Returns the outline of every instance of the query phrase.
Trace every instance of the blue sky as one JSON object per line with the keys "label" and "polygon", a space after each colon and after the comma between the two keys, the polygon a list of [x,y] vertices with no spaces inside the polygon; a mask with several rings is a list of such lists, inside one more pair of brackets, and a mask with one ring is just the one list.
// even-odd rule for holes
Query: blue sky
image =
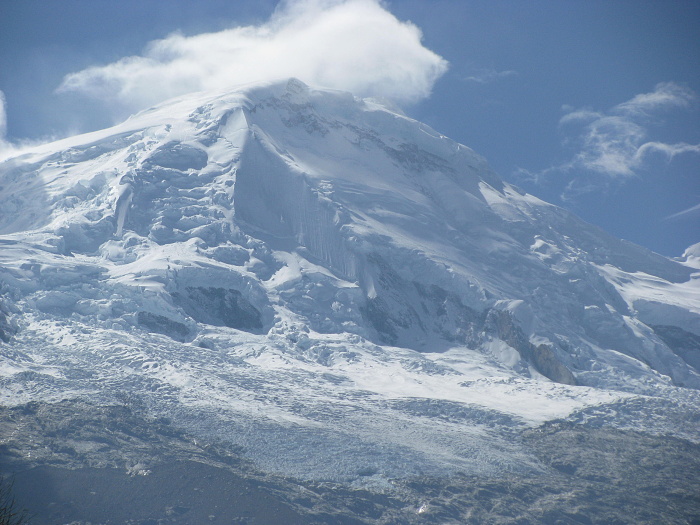
{"label": "blue sky", "polygon": [[[280,7],[274,0],[121,0],[117,3],[104,0],[0,0],[0,89],[4,94],[4,112],[0,112],[0,141],[15,145],[97,129],[111,124],[152,101],[131,79],[139,77],[148,85],[151,64],[174,52],[175,43],[195,54],[219,45],[221,68],[217,68],[216,88],[236,77],[234,71],[249,69],[249,75],[295,72],[302,78],[311,71],[331,69],[318,48],[340,65],[365,58],[358,67],[346,67],[322,77],[329,85],[397,99],[406,113],[484,155],[501,177],[548,201],[567,208],[612,233],[669,256],[679,256],[687,246],[700,241],[700,31],[700,2],[598,1],[544,1],[392,0],[379,4],[371,0],[297,0]],[[170,68],[178,92],[211,85],[211,70],[203,77]],[[242,38],[252,32],[257,42],[246,57],[225,46],[225,38]],[[298,50],[267,70],[255,69],[259,57]],[[387,54],[398,67],[394,75],[384,78],[374,70]],[[171,38],[165,51],[153,51],[152,40],[164,39],[177,30],[182,35],[177,42]],[[118,76],[124,57],[138,57],[138,67]],[[342,3],[345,10],[333,17],[328,12]],[[347,20],[348,36],[337,28]],[[216,34],[209,41],[200,34]]]}

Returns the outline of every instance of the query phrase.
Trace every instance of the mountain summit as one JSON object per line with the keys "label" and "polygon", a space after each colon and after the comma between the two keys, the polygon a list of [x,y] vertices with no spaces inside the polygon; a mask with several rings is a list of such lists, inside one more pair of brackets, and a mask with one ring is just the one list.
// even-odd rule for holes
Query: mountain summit
{"label": "mountain summit", "polygon": [[557,420],[584,423],[592,419],[613,426],[700,440],[700,433],[679,423],[700,406],[700,279],[691,262],[671,260],[614,237],[502,181],[474,151],[381,104],[336,91],[313,89],[293,78],[285,82],[250,85],[222,94],[200,93],[169,101],[109,129],[48,144],[0,164],[0,327],[3,379],[0,395],[4,406],[84,400],[106,407],[127,397],[152,417],[162,417],[201,440],[214,440],[238,447],[258,468],[304,479],[340,481],[368,486],[397,476],[534,472],[542,466],[507,436]]}

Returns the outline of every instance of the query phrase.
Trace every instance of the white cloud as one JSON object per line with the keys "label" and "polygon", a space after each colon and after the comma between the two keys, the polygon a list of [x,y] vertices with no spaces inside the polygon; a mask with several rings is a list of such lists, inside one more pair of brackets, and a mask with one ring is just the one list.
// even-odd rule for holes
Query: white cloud
{"label": "white cloud", "polygon": [[498,80],[514,76],[517,76],[517,72],[513,70],[498,71],[494,69],[483,69],[485,70],[480,70],[465,78],[466,81],[473,82],[480,84],[489,84]]}
{"label": "white cloud", "polygon": [[9,156],[14,152],[15,148],[6,140],[7,130],[6,98],[3,91],[0,90],[0,161]]}
{"label": "white cloud", "polygon": [[695,98],[694,93],[689,89],[672,82],[658,83],[654,91],[650,93],[646,93],[637,95],[628,101],[620,104],[613,108],[612,112],[633,117],[675,107],[687,108]]}
{"label": "white cloud", "polygon": [[198,90],[220,90],[243,83],[296,77],[310,84],[351,91],[357,95],[384,97],[399,103],[414,102],[429,95],[434,83],[447,69],[447,61],[421,45],[421,31],[412,23],[399,21],[376,0],[289,0],[281,3],[269,21],[259,26],[236,27],[218,32],[187,36],[176,33],[149,43],[141,56],[130,56],[104,66],[92,67],[66,76],[58,91],[80,92],[107,101],[116,101],[127,111],[141,109],[171,97]]}
{"label": "white cloud", "polygon": [[[568,169],[581,168],[612,177],[626,177],[633,176],[638,165],[642,159],[638,152],[643,143],[646,133],[645,128],[630,119],[620,116],[600,114],[594,117],[590,112],[588,116],[592,119],[587,122],[580,116],[582,112],[578,111],[564,117],[560,123],[567,124],[584,125],[578,136],[578,141],[580,149],[566,166]],[[570,115],[577,115],[573,119]]]}
{"label": "white cloud", "polygon": [[7,114],[6,110],[7,102],[4,92],[0,90],[0,162],[23,153],[34,146],[58,139],[54,136],[45,136],[35,140],[7,140]]}
{"label": "white cloud", "polygon": [[561,109],[567,113],[560,119],[560,125],[581,122],[591,122],[603,117],[604,113],[597,112],[587,109],[576,109],[571,106],[566,105]]}
{"label": "white cloud", "polygon": [[690,89],[671,82],[659,83],[652,92],[637,95],[605,112],[588,109],[576,109],[570,106],[563,107],[566,113],[559,121],[566,145],[573,145],[575,151],[570,160],[536,174],[521,169],[519,173],[537,181],[545,180],[554,175],[571,177],[561,198],[567,199],[578,194],[587,193],[606,187],[612,183],[626,181],[647,169],[653,154],[660,155],[670,161],[681,154],[700,154],[700,144],[668,143],[650,139],[653,124],[657,124],[660,116],[665,115],[672,109],[688,109],[697,97]]}
{"label": "white cloud", "polygon": [[673,144],[669,144],[658,142],[647,142],[638,148],[637,153],[637,157],[641,160],[646,155],[650,153],[657,152],[664,154],[667,158],[672,159],[676,156],[685,153],[693,153],[700,154],[700,144],[689,144],[684,142]]}
{"label": "white cloud", "polygon": [[6,136],[7,130],[6,100],[5,97],[4,92],[0,90],[0,141],[4,141]]}
{"label": "white cloud", "polygon": [[700,216],[700,204],[698,204],[686,209],[668,216],[663,220],[668,220],[680,218],[684,218],[690,216]]}

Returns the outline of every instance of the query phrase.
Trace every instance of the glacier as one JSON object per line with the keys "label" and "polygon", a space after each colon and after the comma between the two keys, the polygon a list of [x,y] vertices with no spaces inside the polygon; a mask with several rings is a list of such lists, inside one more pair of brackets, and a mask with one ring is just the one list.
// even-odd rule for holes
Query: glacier
{"label": "glacier", "polygon": [[[669,259],[613,236],[503,181],[478,154],[380,102],[291,80],[246,85],[225,93],[193,93],[148,109],[111,128],[39,146],[0,163],[0,440],[9,467],[115,468],[137,475],[157,471],[164,458],[144,447],[117,451],[77,428],[48,434],[53,412],[80,422],[111,407],[125,407],[157,427],[159,421],[187,437],[177,461],[197,457],[200,463],[221,465],[205,452],[215,446],[270,475],[391,495],[401,479],[500,478],[539,479],[560,468],[534,453],[533,437],[599,431],[698,448],[700,442],[700,278],[695,245],[679,259]],[[404,486],[416,507],[395,522],[467,522],[463,508],[448,515]],[[390,523],[386,515],[358,522]],[[119,431],[105,418],[105,435]]]}

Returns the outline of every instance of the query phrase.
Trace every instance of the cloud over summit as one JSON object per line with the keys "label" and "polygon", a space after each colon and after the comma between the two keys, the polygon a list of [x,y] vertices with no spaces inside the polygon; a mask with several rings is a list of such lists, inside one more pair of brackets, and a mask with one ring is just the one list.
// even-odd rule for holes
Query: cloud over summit
{"label": "cloud over summit", "polygon": [[434,83],[448,68],[445,60],[422,45],[420,30],[412,23],[399,21],[376,0],[292,0],[281,3],[269,21],[261,25],[237,27],[218,32],[187,36],[176,33],[148,44],[142,55],[126,57],[108,65],[91,67],[66,76],[58,90],[77,92],[105,100],[117,101],[122,110],[132,111],[144,108],[171,97],[199,90],[222,90],[242,83],[295,77],[314,85],[350,91],[358,95],[384,97],[399,103],[411,103],[428,96]]}

